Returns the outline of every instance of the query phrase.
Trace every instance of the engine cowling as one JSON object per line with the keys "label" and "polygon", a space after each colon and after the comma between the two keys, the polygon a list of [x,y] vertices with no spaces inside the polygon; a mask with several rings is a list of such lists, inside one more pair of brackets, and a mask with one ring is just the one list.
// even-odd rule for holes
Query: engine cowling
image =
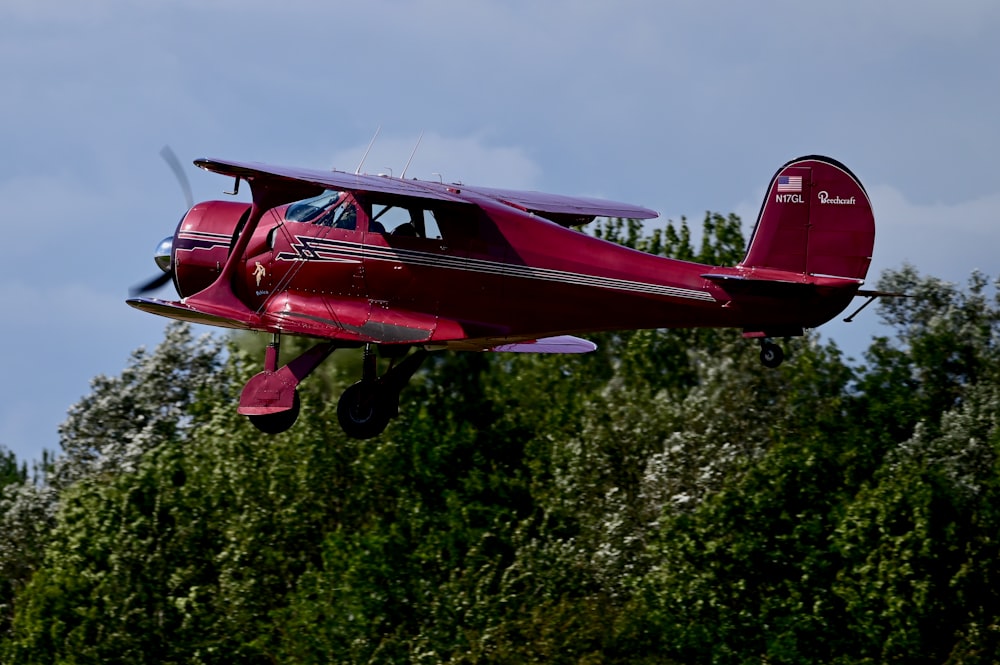
{"label": "engine cowling", "polygon": [[250,205],[242,202],[224,201],[210,201],[196,204],[188,211],[179,224],[173,238],[170,263],[174,273],[174,283],[179,295],[183,298],[193,295],[209,286],[219,276],[231,249],[236,231],[245,224],[250,212]]}

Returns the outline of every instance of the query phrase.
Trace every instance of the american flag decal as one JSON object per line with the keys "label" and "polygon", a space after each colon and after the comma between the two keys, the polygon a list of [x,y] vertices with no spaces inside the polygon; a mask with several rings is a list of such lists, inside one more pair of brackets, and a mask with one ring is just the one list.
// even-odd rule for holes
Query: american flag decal
{"label": "american flag decal", "polygon": [[779,176],[777,183],[777,193],[797,193],[802,191],[802,176]]}

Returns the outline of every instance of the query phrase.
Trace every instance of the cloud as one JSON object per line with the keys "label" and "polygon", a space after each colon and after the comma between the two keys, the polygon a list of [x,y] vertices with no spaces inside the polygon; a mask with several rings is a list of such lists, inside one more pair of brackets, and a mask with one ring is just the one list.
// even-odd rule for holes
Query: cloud
{"label": "cloud", "polygon": [[876,243],[873,273],[885,268],[896,268],[904,262],[912,263],[921,273],[936,276],[963,284],[974,269],[995,277],[1000,277],[1000,256],[997,252],[997,238],[1000,227],[1000,192],[952,204],[937,203],[919,204],[909,201],[895,186],[879,185],[869,189],[876,217]]}
{"label": "cloud", "polygon": [[[484,133],[462,136],[450,136],[428,131],[420,138],[419,134],[408,136],[393,135],[387,132],[377,137],[362,169],[365,173],[386,173],[399,177],[413,154],[405,177],[417,177],[424,180],[436,180],[440,177],[444,182],[460,182],[497,187],[529,189],[536,187],[542,171],[524,148],[513,145],[497,145]],[[331,155],[330,162],[337,170],[353,172],[361,162],[367,148],[365,143],[338,150]]]}

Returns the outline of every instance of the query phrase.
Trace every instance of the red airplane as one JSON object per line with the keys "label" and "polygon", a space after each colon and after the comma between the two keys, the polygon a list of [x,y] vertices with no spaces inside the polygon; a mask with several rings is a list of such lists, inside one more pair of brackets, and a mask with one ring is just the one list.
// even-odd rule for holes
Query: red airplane
{"label": "red airplane", "polygon": [[[362,376],[338,401],[338,417],[347,435],[359,438],[377,437],[397,413],[400,392],[431,349],[579,354],[597,347],[575,335],[599,331],[648,328],[731,327],[760,340],[762,364],[777,367],[784,353],[770,338],[798,336],[841,313],[856,295],[885,295],[860,289],[870,264],[874,242],[874,216],[864,187],[847,167],[828,157],[806,156],[787,162],[772,177],[744,260],[734,267],[704,265],[650,255],[590,236],[577,228],[598,216],[647,219],[658,214],[643,207],[601,200],[399,178],[206,159],[194,161],[197,166],[235,179],[234,193],[245,180],[252,190],[252,203],[212,201],[190,206],[173,235],[162,242],[155,260],[165,273],[138,290],[145,293],[173,280],[180,301],[135,296],[126,302],[137,309],[188,322],[273,333],[262,370],[243,387],[238,411],[267,433],[283,432],[293,424],[300,410],[296,386],[336,348],[365,347]],[[278,359],[281,334],[320,339],[311,349],[281,366]],[[377,374],[375,350],[393,361],[382,376]]]}

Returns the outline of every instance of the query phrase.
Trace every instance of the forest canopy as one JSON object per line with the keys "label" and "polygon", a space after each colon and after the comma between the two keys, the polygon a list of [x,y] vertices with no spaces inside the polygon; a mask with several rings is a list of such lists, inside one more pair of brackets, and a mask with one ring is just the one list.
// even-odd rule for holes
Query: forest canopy
{"label": "forest canopy", "polygon": [[[836,345],[814,334],[787,342],[789,359],[777,370],[760,367],[754,347],[733,330],[651,330],[595,335],[598,352],[576,356],[456,353],[435,354],[404,392],[399,416],[379,439],[346,439],[336,422],[336,396],[358,375],[358,355],[341,350],[301,386],[303,409],[297,426],[280,436],[263,436],[234,411],[240,387],[259,368],[261,340],[250,336],[198,337],[187,324],[169,324],[157,349],[136,351],[119,377],[97,377],[60,429],[61,449],[34,472],[0,448],[0,656],[5,663],[995,663],[1000,642],[1000,434],[1000,306],[994,282],[978,272],[958,286],[903,266],[880,276],[877,288],[913,295],[878,305],[891,334],[873,339],[861,362],[848,362]],[[604,220],[596,234],[650,253],[715,264],[734,264],[745,251],[739,218],[707,213],[696,244],[685,220],[650,233],[633,220]]]}

